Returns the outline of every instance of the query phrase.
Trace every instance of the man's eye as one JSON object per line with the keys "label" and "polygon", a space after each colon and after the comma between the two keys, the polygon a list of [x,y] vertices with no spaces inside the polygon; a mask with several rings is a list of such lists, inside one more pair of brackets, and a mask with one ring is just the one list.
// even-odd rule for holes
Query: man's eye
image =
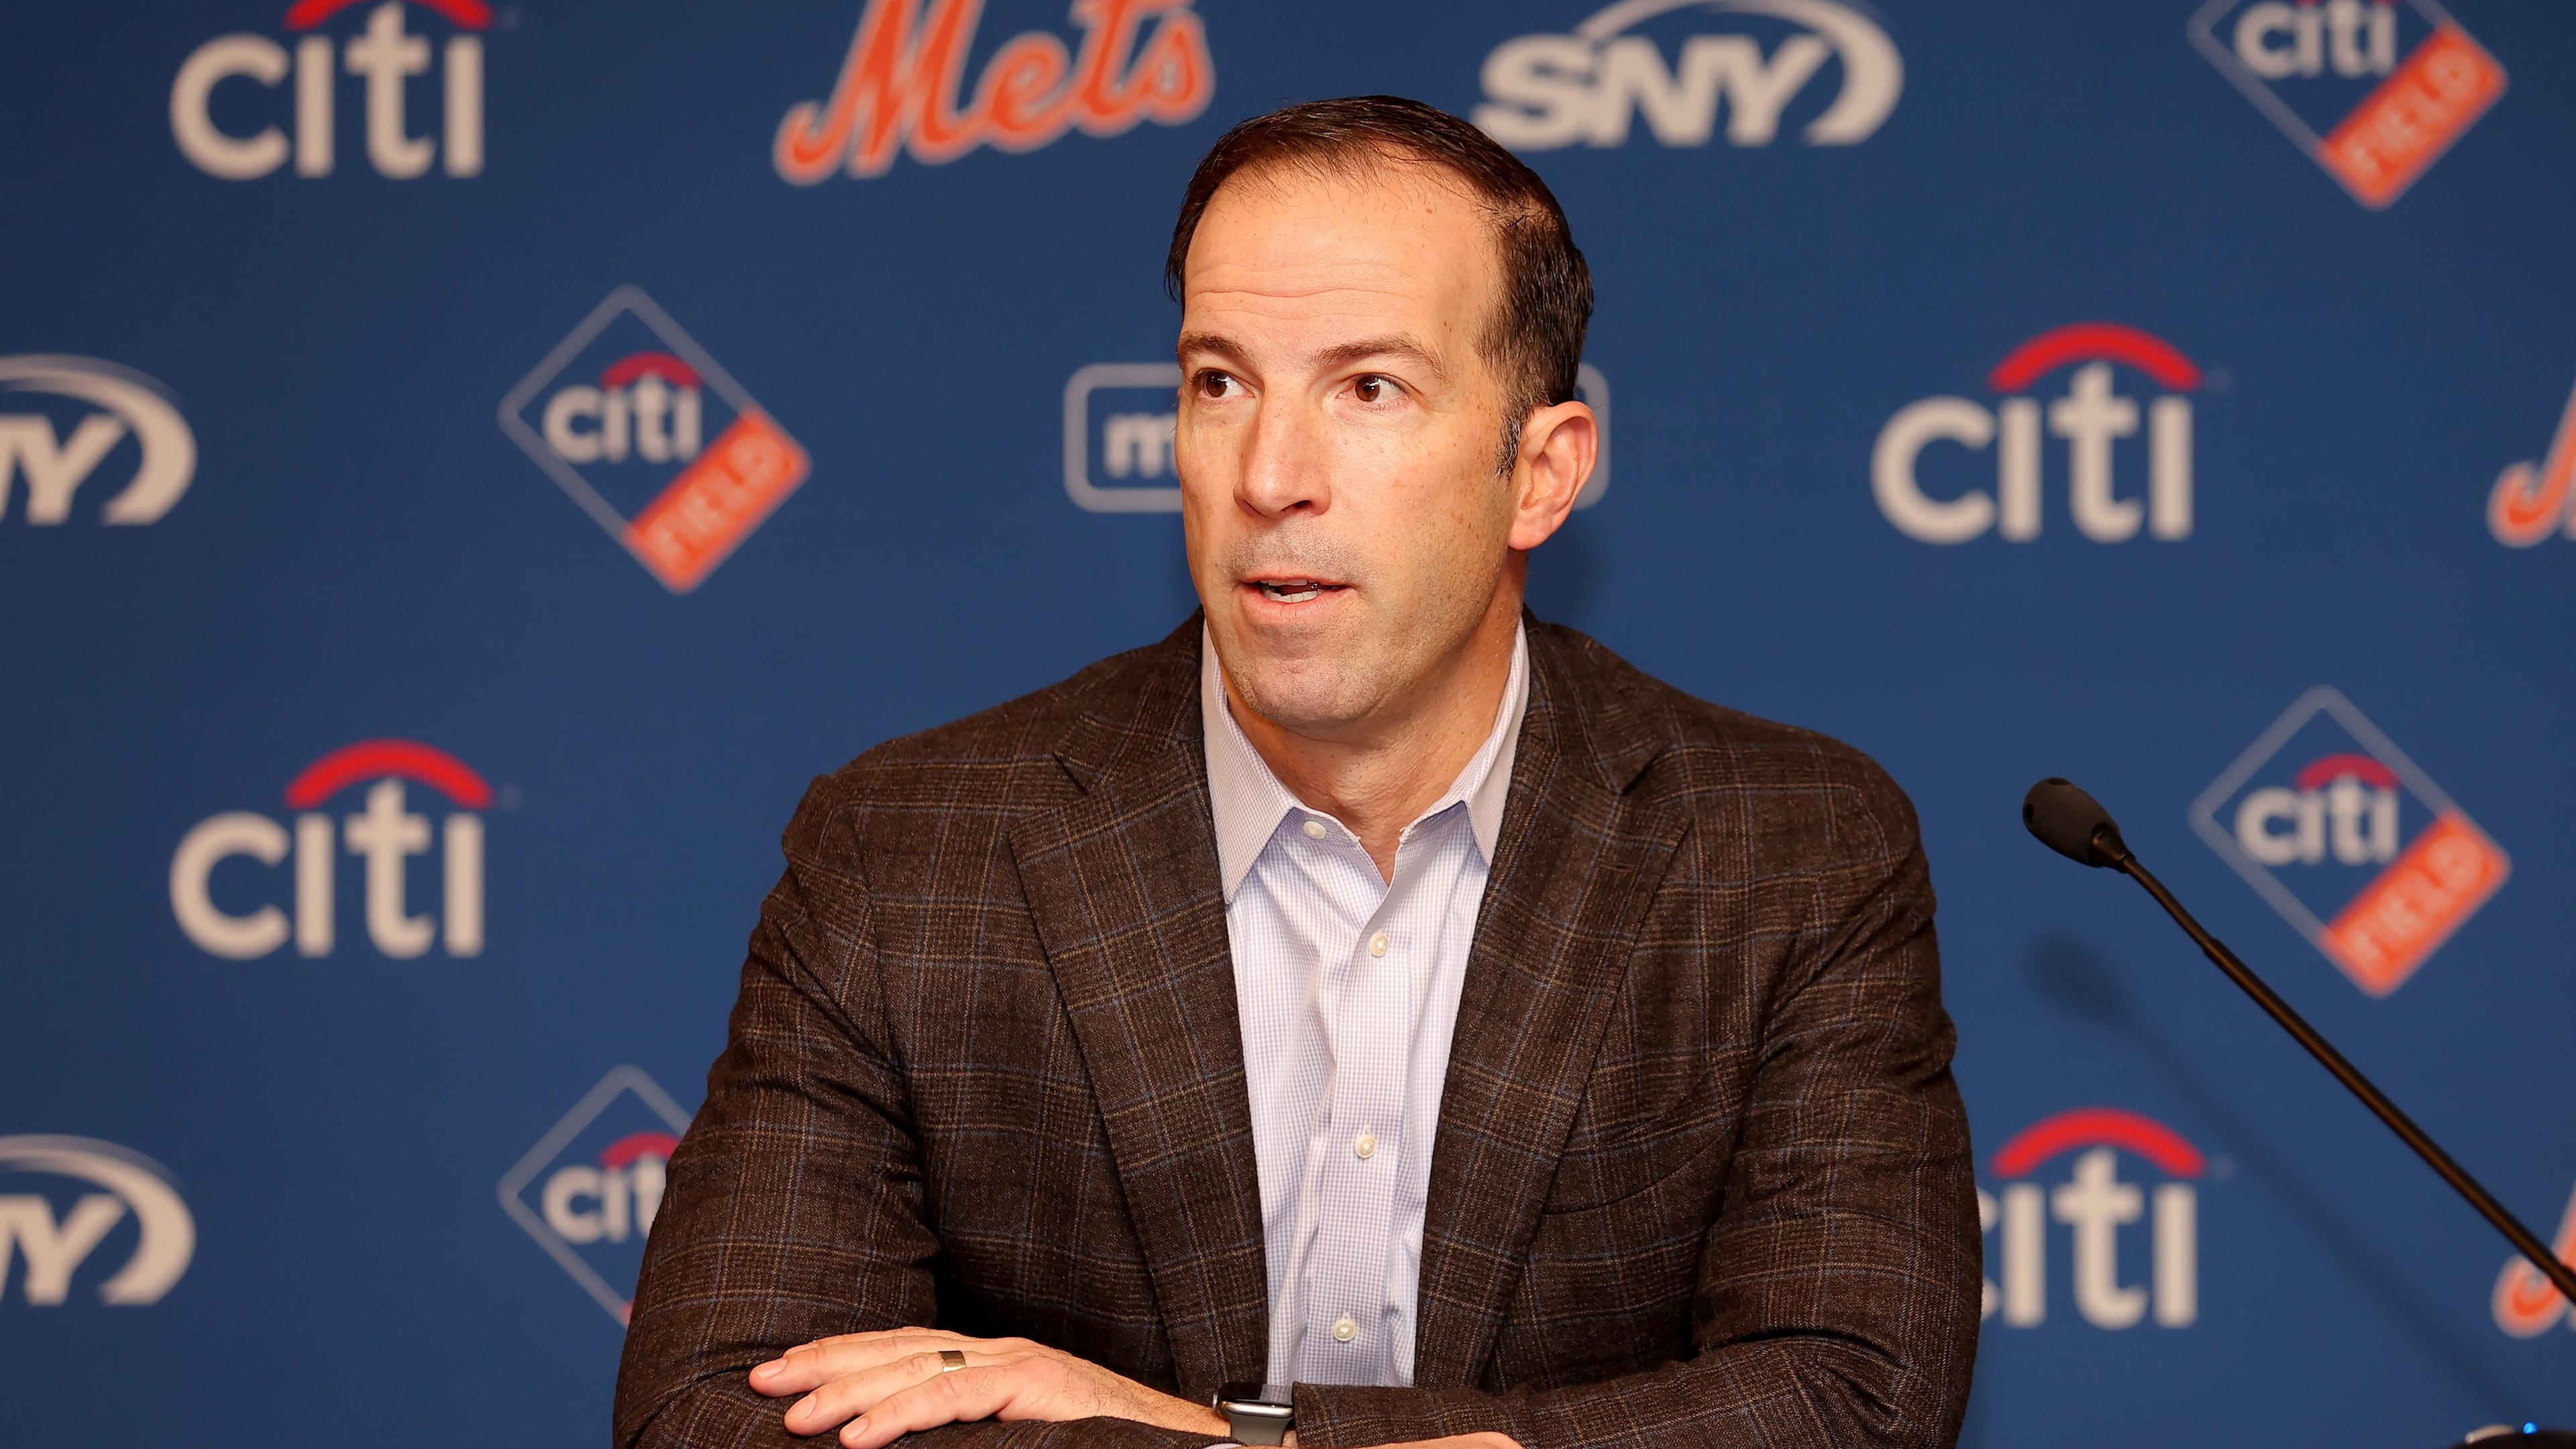
{"label": "man's eye", "polygon": [[1398,385],[1391,380],[1377,375],[1363,375],[1354,381],[1354,394],[1362,402],[1371,404],[1394,397],[1398,390]]}
{"label": "man's eye", "polygon": [[1229,390],[1237,385],[1234,378],[1219,371],[1210,370],[1199,373],[1196,380],[1200,395],[1210,399],[1220,399],[1229,395]]}

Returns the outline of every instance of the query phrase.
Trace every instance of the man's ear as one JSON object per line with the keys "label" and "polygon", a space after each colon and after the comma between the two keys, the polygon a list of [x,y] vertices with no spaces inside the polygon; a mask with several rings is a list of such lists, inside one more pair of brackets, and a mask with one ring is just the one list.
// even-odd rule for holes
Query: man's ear
{"label": "man's ear", "polygon": [[1513,475],[1515,507],[1507,546],[1520,552],[1535,549],[1563,524],[1597,463],[1599,447],[1598,423],[1589,407],[1578,400],[1533,409],[1523,424]]}

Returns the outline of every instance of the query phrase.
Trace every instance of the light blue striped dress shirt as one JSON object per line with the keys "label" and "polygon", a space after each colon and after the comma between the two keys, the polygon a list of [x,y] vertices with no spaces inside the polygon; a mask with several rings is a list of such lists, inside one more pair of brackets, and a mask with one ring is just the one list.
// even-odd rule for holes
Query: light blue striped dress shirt
{"label": "light blue striped dress shirt", "polygon": [[1212,641],[1203,634],[1202,708],[1209,780],[1245,1054],[1262,1204],[1270,1312],[1269,1381],[1402,1386],[1412,1383],[1418,1284],[1432,1150],[1467,957],[1502,818],[1527,691],[1526,633],[1516,633],[1510,673],[1492,732],[1442,797],[1402,833],[1390,882],[1341,821],[1303,806],[1275,777],[1233,720]]}

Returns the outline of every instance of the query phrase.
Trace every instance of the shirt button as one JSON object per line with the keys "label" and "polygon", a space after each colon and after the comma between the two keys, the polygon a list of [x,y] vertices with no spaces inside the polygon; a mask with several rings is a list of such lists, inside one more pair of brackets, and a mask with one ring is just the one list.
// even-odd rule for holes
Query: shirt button
{"label": "shirt button", "polygon": [[1368,948],[1372,956],[1382,958],[1388,954],[1391,944],[1390,939],[1386,933],[1380,932],[1375,934],[1369,939]]}
{"label": "shirt button", "polygon": [[1328,832],[1324,823],[1318,820],[1308,819],[1302,825],[1303,832],[1310,838],[1319,840],[1324,839]]}
{"label": "shirt button", "polygon": [[1345,1344],[1352,1342],[1357,1336],[1357,1324],[1351,1316],[1345,1314],[1332,1325],[1332,1334],[1336,1341]]}
{"label": "shirt button", "polygon": [[1372,1132],[1364,1131],[1354,1140],[1353,1147],[1356,1156],[1363,1160],[1371,1159],[1376,1151],[1378,1143]]}

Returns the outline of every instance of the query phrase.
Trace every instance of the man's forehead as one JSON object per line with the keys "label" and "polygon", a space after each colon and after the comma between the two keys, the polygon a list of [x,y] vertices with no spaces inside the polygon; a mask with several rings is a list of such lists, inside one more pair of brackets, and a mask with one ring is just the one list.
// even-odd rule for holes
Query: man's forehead
{"label": "man's forehead", "polygon": [[1480,317],[1495,258],[1490,223],[1474,201],[1420,166],[1382,164],[1342,173],[1279,165],[1229,179],[1212,200],[1191,242],[1183,296],[1188,309],[1303,316],[1327,312],[1361,313],[1410,312],[1421,326],[1465,325]]}

